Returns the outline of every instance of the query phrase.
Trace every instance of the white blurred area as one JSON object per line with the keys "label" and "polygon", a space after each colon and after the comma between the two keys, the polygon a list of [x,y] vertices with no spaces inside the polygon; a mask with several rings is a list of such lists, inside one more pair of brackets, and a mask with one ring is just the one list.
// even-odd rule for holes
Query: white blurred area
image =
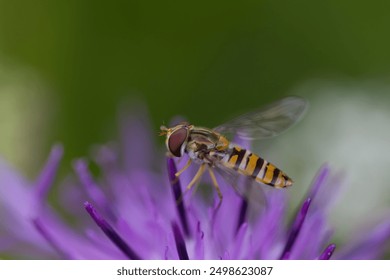
{"label": "white blurred area", "polygon": [[19,65],[5,58],[0,55],[0,157],[21,171],[23,174],[34,175],[38,172],[43,160],[48,155],[48,131],[53,112],[53,103],[48,92],[47,86],[43,82],[33,70]]}
{"label": "white blurred area", "polygon": [[336,229],[336,237],[345,238],[361,225],[367,222],[374,222],[385,215],[390,218],[390,162],[390,87],[376,82],[357,83],[345,82],[334,83],[318,81],[303,85],[290,94],[305,97],[311,103],[304,120],[290,130],[274,139],[266,141],[265,157],[282,168],[294,179],[295,183],[290,191],[294,198],[294,205],[298,204],[316,173],[323,163],[328,163],[335,172],[343,171],[347,179],[346,186],[332,209],[331,216],[332,223]]}

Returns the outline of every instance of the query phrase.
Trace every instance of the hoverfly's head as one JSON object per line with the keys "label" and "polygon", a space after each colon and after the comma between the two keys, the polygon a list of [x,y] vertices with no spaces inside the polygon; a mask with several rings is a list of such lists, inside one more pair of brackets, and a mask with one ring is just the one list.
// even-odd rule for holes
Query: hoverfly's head
{"label": "hoverfly's head", "polygon": [[160,127],[161,130],[160,135],[166,135],[166,146],[168,150],[172,155],[176,157],[180,157],[183,156],[189,133],[190,126],[186,123],[183,123],[170,128],[163,126]]}

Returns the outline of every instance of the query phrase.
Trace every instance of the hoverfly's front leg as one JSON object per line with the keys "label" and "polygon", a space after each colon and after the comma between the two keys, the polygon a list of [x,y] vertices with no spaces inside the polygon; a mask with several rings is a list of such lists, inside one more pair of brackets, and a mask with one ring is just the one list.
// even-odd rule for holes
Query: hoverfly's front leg
{"label": "hoverfly's front leg", "polygon": [[189,191],[195,183],[197,183],[200,179],[205,171],[206,167],[206,164],[202,164],[193,178],[189,184],[187,185],[186,190],[187,191]]}
{"label": "hoverfly's front leg", "polygon": [[183,197],[194,185],[195,184],[200,180],[202,176],[206,169],[206,164],[202,164],[193,178],[187,186],[184,192],[177,200],[177,202],[178,204],[182,202]]}
{"label": "hoverfly's front leg", "polygon": [[192,163],[192,159],[190,157],[189,159],[184,167],[179,171],[175,173],[175,177],[178,178],[184,171],[188,169],[188,168],[191,164]]}

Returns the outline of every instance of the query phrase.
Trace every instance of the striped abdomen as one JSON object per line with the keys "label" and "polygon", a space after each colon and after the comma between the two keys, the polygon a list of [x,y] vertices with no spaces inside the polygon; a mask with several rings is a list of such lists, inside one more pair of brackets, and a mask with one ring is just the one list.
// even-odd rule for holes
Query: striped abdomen
{"label": "striped abdomen", "polygon": [[232,168],[236,170],[240,173],[244,175],[249,176],[253,178],[257,181],[277,188],[282,188],[287,187],[292,185],[293,181],[283,172],[271,163],[254,154],[248,150],[241,148],[237,146],[232,146],[229,153],[221,160],[227,167]]}

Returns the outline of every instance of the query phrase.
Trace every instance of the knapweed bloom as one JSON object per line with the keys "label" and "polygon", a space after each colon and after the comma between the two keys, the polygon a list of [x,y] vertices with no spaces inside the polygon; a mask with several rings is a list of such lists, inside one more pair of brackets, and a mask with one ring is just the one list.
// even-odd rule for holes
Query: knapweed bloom
{"label": "knapweed bloom", "polygon": [[[206,194],[200,190],[195,193],[182,192],[194,173],[188,170],[177,180],[174,175],[185,160],[180,163],[165,157],[163,151],[157,152],[150,140],[156,137],[150,131],[145,115],[121,117],[121,143],[101,146],[95,149],[92,158],[100,169],[100,175],[96,178],[91,174],[88,161],[84,159],[75,160],[73,165],[75,177],[71,176],[58,185],[58,198],[53,206],[48,199],[63,152],[61,145],[54,146],[46,163],[36,180],[29,181],[1,159],[0,164],[0,252],[6,258],[59,259],[331,259],[375,259],[383,257],[390,234],[390,219],[384,220],[366,230],[360,230],[343,245],[332,239],[334,231],[329,221],[329,212],[338,190],[343,183],[343,176],[332,172],[328,165],[321,167],[301,204],[296,206],[294,215],[289,215],[290,203],[289,195],[297,185],[287,190],[263,188],[263,199],[259,201],[245,200],[239,196],[223,177],[217,178],[224,196],[222,203],[218,208],[219,197],[211,191]],[[211,188],[206,178],[199,188]]]}

